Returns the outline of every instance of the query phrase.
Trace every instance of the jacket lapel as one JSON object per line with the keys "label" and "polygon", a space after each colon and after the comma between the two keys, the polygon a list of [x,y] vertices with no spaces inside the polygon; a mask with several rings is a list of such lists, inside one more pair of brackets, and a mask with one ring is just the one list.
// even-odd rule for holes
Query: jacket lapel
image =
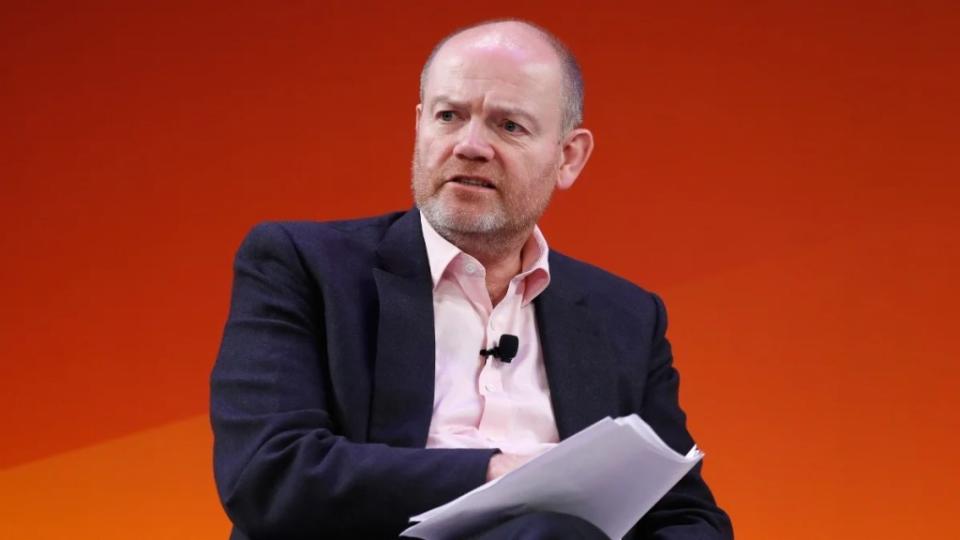
{"label": "jacket lapel", "polygon": [[374,368],[373,392],[368,440],[403,447],[424,447],[433,410],[435,348],[432,291],[432,284],[418,210],[411,210],[391,226],[377,250],[378,266],[374,270],[379,302],[377,349]]}
{"label": "jacket lapel", "polygon": [[535,300],[537,322],[555,417],[560,438],[564,439],[606,416],[616,416],[618,409],[615,363],[608,344],[590,311],[583,293],[576,286],[575,279],[565,271],[564,261],[551,254],[550,263],[551,283]]}

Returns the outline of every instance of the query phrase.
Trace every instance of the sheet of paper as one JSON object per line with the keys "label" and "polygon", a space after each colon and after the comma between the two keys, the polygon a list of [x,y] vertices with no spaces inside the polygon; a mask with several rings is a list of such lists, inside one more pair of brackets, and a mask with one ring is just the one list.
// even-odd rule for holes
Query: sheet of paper
{"label": "sheet of paper", "polygon": [[521,467],[450,502],[412,518],[417,523],[406,530],[402,535],[432,540],[446,540],[468,536],[507,516],[517,515],[532,510],[547,510],[574,515],[590,521],[612,538],[620,538],[703,456],[694,446],[685,457],[671,450],[642,419],[635,415],[616,419],[605,418],[571,437]]}

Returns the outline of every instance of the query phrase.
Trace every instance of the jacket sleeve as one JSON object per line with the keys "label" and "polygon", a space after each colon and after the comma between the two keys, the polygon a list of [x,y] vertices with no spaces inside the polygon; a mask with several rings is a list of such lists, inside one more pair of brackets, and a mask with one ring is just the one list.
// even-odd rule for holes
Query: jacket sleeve
{"label": "jacket sleeve", "polygon": [[214,436],[214,466],[219,496],[233,525],[251,539],[351,537],[356,538],[397,537],[411,516],[448,501],[483,483],[492,450],[395,448],[381,444],[354,442],[341,435],[329,407],[331,393],[325,351],[323,301],[316,283],[311,280],[288,233],[278,224],[266,224],[253,228],[236,255],[231,305],[219,353],[211,378],[211,417]]}
{"label": "jacket sleeve", "polygon": [[[732,540],[733,534],[731,522],[727,514],[718,507],[708,487],[701,477],[702,461],[679,481],[642,519],[628,537],[638,539],[665,540]],[[641,416],[669,445],[679,452],[684,453],[695,443],[685,427],[686,418],[679,404],[679,376],[674,366],[670,344],[666,338],[667,320],[664,304],[657,295],[652,294],[656,318],[653,331],[649,369],[643,398]]]}

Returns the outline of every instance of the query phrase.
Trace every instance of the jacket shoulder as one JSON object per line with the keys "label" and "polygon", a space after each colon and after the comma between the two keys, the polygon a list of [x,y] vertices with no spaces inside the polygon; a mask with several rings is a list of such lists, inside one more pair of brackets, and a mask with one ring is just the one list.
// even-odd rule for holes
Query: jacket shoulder
{"label": "jacket shoulder", "polygon": [[558,284],[571,294],[585,298],[594,306],[605,306],[613,313],[630,316],[656,317],[658,311],[663,311],[662,302],[658,295],[627,279],[589,263],[579,260],[551,249],[550,259],[551,274],[558,279]]}
{"label": "jacket shoulder", "polygon": [[335,284],[342,280],[350,280],[367,274],[376,263],[378,248],[390,228],[404,213],[398,212],[369,218],[334,221],[270,221],[258,223],[247,233],[236,254],[235,265],[243,261],[249,261],[259,265],[298,275],[312,275],[314,280]]}
{"label": "jacket shoulder", "polygon": [[279,242],[284,241],[298,246],[306,244],[327,243],[334,243],[347,241],[376,244],[380,241],[391,225],[404,215],[404,212],[395,212],[378,216],[346,220],[322,221],[266,221],[258,223],[247,233],[245,242]]}
{"label": "jacket shoulder", "polygon": [[253,226],[245,236],[237,252],[238,256],[264,257],[285,259],[300,258],[302,262],[317,256],[325,257],[334,256],[341,258],[357,257],[364,258],[371,257],[389,229],[405,212],[396,212],[367,218],[331,221],[264,221]]}

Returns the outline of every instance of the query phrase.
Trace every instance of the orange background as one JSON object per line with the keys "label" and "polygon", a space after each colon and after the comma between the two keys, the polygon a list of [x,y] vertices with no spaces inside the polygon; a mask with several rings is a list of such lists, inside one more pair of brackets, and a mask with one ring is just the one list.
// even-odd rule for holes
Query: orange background
{"label": "orange background", "polygon": [[494,16],[526,16],[556,31],[580,56],[587,83],[586,118],[599,146],[575,189],[558,196],[542,225],[553,247],[618,272],[665,296],[690,426],[707,454],[705,473],[741,538],[958,538],[958,341],[960,197],[960,11],[954,2],[633,3],[577,2],[524,3],[206,2],[5,2],[0,15],[0,391],[0,538],[226,538],[228,527],[213,487],[207,385],[228,305],[232,255],[245,232],[260,219],[341,219],[406,208],[418,70],[435,40],[459,25]]}

